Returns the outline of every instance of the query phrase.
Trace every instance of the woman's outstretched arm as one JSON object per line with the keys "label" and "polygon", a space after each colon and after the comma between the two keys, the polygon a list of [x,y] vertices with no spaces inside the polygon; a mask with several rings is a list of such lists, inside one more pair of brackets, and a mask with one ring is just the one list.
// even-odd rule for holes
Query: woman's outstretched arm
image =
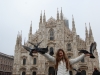
{"label": "woman's outstretched arm", "polygon": [[56,62],[55,58],[47,53],[43,54],[42,55],[48,59],[50,61],[54,62],[55,63]]}
{"label": "woman's outstretched arm", "polygon": [[85,56],[85,54],[83,54],[73,59],[68,60],[70,61],[70,64],[73,64],[78,62],[84,58]]}

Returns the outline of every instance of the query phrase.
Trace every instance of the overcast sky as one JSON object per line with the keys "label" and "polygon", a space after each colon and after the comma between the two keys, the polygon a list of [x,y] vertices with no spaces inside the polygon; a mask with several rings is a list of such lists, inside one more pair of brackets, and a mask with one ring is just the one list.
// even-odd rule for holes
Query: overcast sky
{"label": "overcast sky", "polygon": [[83,39],[85,39],[85,22],[89,30],[89,21],[91,26],[94,38],[94,39],[97,43],[97,48],[99,55],[100,53],[100,20],[100,0],[0,0],[0,52],[10,55],[14,55],[14,53],[16,41],[17,35],[19,30],[21,32],[22,29],[22,34],[23,42],[22,42],[23,44],[25,37],[27,41],[30,25],[32,20],[33,31],[31,32],[36,33],[34,32],[38,29],[41,10],[43,14],[45,9],[46,19],[47,21],[51,16],[55,18],[56,20],[57,9],[57,7],[60,13],[61,8],[62,6],[62,10],[64,15],[69,21],[69,26],[71,30],[72,28],[72,14],[74,17],[75,23],[77,34]]}

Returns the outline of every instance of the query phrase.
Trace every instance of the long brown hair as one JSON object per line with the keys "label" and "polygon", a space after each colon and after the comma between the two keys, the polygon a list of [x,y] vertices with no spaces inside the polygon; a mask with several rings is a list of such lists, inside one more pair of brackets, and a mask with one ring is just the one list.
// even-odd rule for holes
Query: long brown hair
{"label": "long brown hair", "polygon": [[58,65],[60,61],[59,52],[62,51],[63,53],[63,57],[66,64],[66,69],[69,70],[67,69],[71,70],[72,69],[72,65],[71,65],[67,56],[66,54],[65,56],[65,53],[63,49],[58,49],[57,53],[56,54],[56,63],[55,68],[58,69]]}

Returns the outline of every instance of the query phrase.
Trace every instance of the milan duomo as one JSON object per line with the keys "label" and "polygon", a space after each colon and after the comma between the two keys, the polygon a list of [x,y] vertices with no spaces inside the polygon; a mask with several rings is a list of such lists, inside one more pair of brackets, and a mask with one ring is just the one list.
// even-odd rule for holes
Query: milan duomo
{"label": "milan duomo", "polygon": [[[59,13],[57,9],[57,17],[56,19],[52,17],[50,17],[46,22],[46,19],[45,10],[42,17],[42,12],[40,16],[39,28],[33,35],[32,32],[32,22],[31,22],[28,36],[28,40],[26,41],[24,41],[24,45],[30,47],[30,48],[34,48],[35,47],[28,43],[28,41],[29,41],[35,44],[36,43],[41,42],[39,41],[43,40],[39,47],[45,48],[45,47],[49,46],[48,49],[49,49],[48,53],[50,53],[50,51],[53,51],[54,54],[51,56],[55,57],[55,54],[59,48],[63,49],[67,55],[69,59],[74,58],[80,55],[78,52],[78,50],[84,49],[89,51],[90,47],[90,44],[95,41],[93,36],[91,27],[89,22],[89,31],[86,26],[87,25],[84,25],[85,29],[85,40],[84,40],[76,33],[75,22],[73,16],[72,17],[72,29],[69,29],[69,24],[67,19],[64,19],[63,13],[62,12],[62,8],[60,12]],[[33,57],[30,56],[28,51],[25,50],[22,46],[22,33],[18,33],[16,41],[14,58],[13,75],[52,75],[56,75],[56,72],[54,68],[55,67],[54,63],[51,62],[46,59],[45,57],[38,53],[35,53]],[[94,55],[97,58],[93,59],[86,57],[79,62],[73,65],[72,66],[77,69],[80,68],[83,75],[92,75],[93,71],[95,67],[98,69],[99,69],[99,65],[98,54],[97,50],[95,50]],[[71,75],[75,75],[76,73],[76,71],[72,70],[70,72]]]}

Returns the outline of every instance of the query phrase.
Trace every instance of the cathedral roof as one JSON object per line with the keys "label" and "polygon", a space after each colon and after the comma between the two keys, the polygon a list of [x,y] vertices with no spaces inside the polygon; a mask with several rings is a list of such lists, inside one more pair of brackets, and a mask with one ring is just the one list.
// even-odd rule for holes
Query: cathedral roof
{"label": "cathedral roof", "polygon": [[52,18],[48,19],[47,24],[55,24],[56,22],[56,21],[52,16],[50,17]]}

